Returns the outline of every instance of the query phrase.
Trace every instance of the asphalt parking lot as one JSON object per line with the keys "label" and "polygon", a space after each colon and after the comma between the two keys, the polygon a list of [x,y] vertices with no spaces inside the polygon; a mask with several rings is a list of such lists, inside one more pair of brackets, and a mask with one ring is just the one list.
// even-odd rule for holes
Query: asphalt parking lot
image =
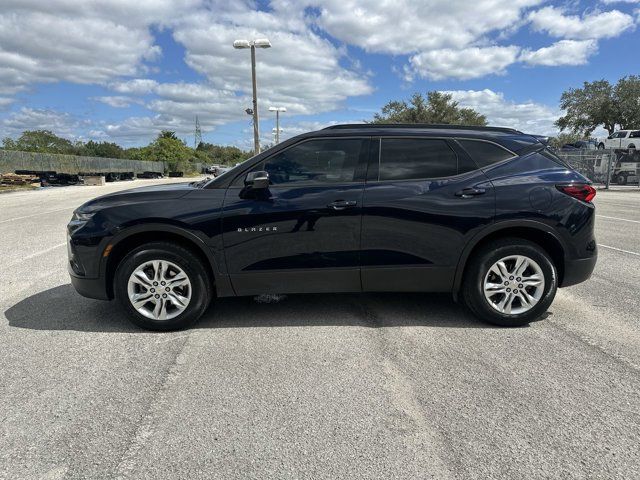
{"label": "asphalt parking lot", "polygon": [[66,270],[65,227],[75,206],[102,193],[159,182],[149,180],[95,187],[68,187],[0,195],[0,479],[112,478],[138,479],[255,478],[518,478],[640,478],[640,190],[597,193],[599,262],[591,281],[559,292],[547,318],[521,329],[500,329],[480,323],[446,295],[388,294],[291,296],[278,303],[267,304],[244,298],[220,300],[191,331],[151,334],[130,325],[116,304],[81,298],[70,286]]}

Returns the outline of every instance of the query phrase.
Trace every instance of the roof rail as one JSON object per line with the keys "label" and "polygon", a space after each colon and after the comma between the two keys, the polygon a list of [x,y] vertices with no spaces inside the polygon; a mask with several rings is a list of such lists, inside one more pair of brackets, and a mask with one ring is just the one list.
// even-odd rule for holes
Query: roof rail
{"label": "roof rail", "polygon": [[468,130],[491,131],[516,134],[521,134],[523,133],[515,129],[503,127],[483,126],[456,125],[448,124],[414,124],[398,123],[394,124],[372,123],[365,123],[363,124],[339,124],[326,127],[322,130],[356,129],[367,128],[375,129],[380,128],[384,129],[388,128],[411,129],[440,129],[463,130]]}

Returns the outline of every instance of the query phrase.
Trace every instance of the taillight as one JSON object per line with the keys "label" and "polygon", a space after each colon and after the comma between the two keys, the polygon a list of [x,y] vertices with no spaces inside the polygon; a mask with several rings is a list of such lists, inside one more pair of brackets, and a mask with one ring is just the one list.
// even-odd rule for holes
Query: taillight
{"label": "taillight", "polygon": [[566,185],[556,185],[556,188],[560,191],[570,196],[582,201],[588,202],[592,201],[596,194],[596,189],[590,185],[586,184],[570,184]]}

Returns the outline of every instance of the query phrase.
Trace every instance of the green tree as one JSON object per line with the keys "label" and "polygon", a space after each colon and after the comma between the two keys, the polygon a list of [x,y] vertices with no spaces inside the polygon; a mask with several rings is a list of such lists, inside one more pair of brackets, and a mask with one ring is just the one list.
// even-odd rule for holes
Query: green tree
{"label": "green tree", "polygon": [[408,103],[404,101],[391,101],[382,108],[381,112],[374,115],[373,123],[416,123],[483,126],[487,125],[486,117],[472,109],[460,107],[458,102],[454,100],[451,94],[434,91],[429,91],[426,98],[420,93],[415,93]]}
{"label": "green tree", "polygon": [[251,153],[242,150],[234,146],[223,146],[202,142],[201,141],[196,150],[196,154],[199,161],[210,163],[229,165],[234,165],[245,160],[251,156]]}
{"label": "green tree", "polygon": [[640,76],[633,75],[620,79],[614,88],[613,95],[617,110],[619,114],[619,118],[617,118],[617,123],[624,129],[633,129],[640,128]]}
{"label": "green tree", "polygon": [[603,126],[611,135],[620,121],[620,115],[614,95],[614,88],[606,79],[592,82],[584,82],[583,88],[573,89],[564,92],[561,97],[560,108],[566,111],[565,115],[558,119],[555,124],[561,131],[568,130],[588,137],[598,126]]}
{"label": "green tree", "polygon": [[91,140],[84,145],[84,154],[90,156],[112,158],[124,158],[124,149],[115,143],[111,142],[96,142]]}
{"label": "green tree", "polygon": [[3,147],[8,150],[16,150],[32,152],[46,153],[77,154],[77,147],[70,140],[56,136],[55,134],[48,130],[33,130],[23,132],[21,136],[16,140],[7,139],[3,140]]}
{"label": "green tree", "polygon": [[169,171],[175,171],[190,172],[194,169],[190,162],[193,157],[193,150],[185,145],[183,141],[177,138],[174,132],[162,131],[158,136],[149,146],[144,148],[144,154],[145,160],[166,162]]}

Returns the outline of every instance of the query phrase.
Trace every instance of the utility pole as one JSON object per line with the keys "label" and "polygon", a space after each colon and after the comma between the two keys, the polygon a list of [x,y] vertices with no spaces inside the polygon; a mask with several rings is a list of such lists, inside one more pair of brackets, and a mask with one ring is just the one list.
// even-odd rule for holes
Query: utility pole
{"label": "utility pole", "polygon": [[254,142],[254,150],[255,154],[260,154],[259,127],[259,116],[258,112],[257,91],[256,69],[255,50],[255,44],[251,44],[250,48],[251,54],[252,82],[253,104],[253,120]]}
{"label": "utility pole", "polygon": [[256,59],[255,54],[256,48],[270,48],[271,45],[268,39],[262,38],[264,39],[246,40],[236,40],[233,44],[234,48],[239,49],[244,49],[249,48],[251,55],[252,83],[252,87],[253,99],[251,113],[253,117],[254,143],[254,153],[256,154],[260,153],[259,124],[259,120],[257,94],[256,65]]}
{"label": "utility pole", "polygon": [[198,149],[197,148],[202,141],[202,137],[201,128],[199,122],[198,116],[196,114],[195,121],[195,126],[194,145],[194,149]]}
{"label": "utility pole", "polygon": [[276,135],[275,143],[278,144],[280,140],[280,131],[279,116],[280,112],[286,112],[286,108],[284,107],[269,107],[269,111],[275,111],[276,113],[276,127],[275,131]]}

